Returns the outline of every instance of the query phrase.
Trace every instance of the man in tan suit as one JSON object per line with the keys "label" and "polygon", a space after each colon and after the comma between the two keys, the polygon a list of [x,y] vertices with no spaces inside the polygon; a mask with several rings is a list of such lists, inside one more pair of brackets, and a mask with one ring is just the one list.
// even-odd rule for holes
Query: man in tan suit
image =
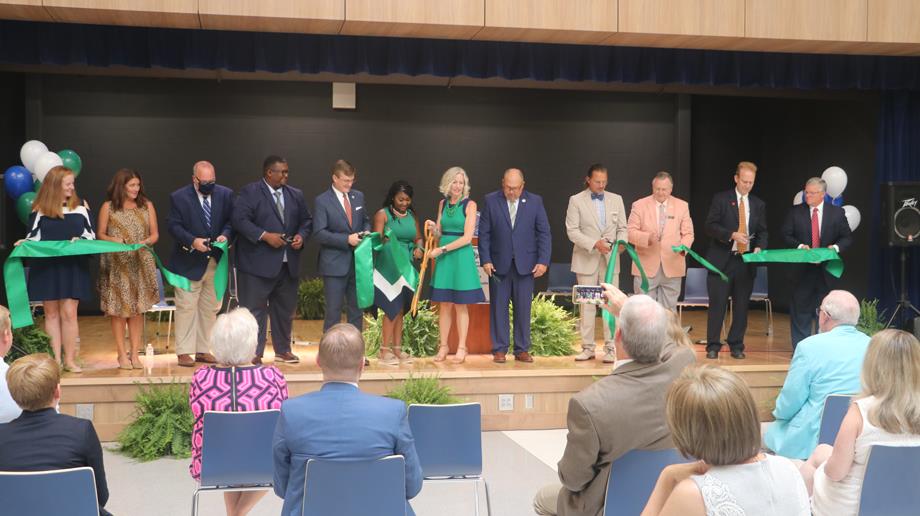
{"label": "man in tan suit", "polygon": [[[566,229],[568,237],[574,245],[571,265],[571,269],[576,275],[578,285],[597,285],[603,281],[613,245],[617,240],[626,241],[627,235],[625,207],[620,195],[605,191],[608,177],[606,168],[600,164],[595,164],[590,167],[585,180],[587,189],[570,197],[566,214]],[[575,357],[576,361],[591,360],[595,355],[595,332],[596,310],[594,305],[582,304],[580,308],[580,329],[583,351]],[[604,362],[611,363],[616,361],[613,340],[608,327],[604,324]],[[619,271],[619,263],[616,264],[615,278]],[[621,252],[619,245],[615,252]]]}
{"label": "man in tan suit", "polygon": [[696,360],[692,349],[670,342],[667,335],[668,315],[663,307],[646,295],[628,297],[613,287],[605,284],[611,304],[607,307],[618,319],[616,352],[619,360],[613,372],[572,397],[569,403],[567,419],[568,435],[563,457],[558,464],[558,472],[561,483],[544,486],[534,498],[534,510],[538,515],[597,516],[603,514],[607,483],[613,461],[633,449],[661,449],[673,447],[665,416],[665,395],[671,383],[685,367]]}
{"label": "man in tan suit", "polygon": [[[684,245],[690,247],[694,240],[694,231],[688,205],[685,201],[672,196],[673,180],[668,172],[663,171],[657,173],[652,182],[652,195],[640,199],[633,203],[627,224],[629,241],[635,248],[648,279],[648,295],[657,301],[668,310],[675,310],[681,288],[681,278],[686,275],[686,264],[685,253],[674,253],[671,246]],[[634,277],[634,293],[640,293],[641,278],[637,267],[634,263],[631,270]]]}

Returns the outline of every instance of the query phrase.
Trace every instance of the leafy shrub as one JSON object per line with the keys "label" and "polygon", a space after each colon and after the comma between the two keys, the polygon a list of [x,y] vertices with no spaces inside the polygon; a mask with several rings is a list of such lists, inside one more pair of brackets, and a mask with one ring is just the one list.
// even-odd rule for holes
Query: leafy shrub
{"label": "leafy shrub", "polygon": [[[536,356],[568,356],[576,353],[573,345],[578,337],[576,317],[564,308],[554,303],[552,296],[548,298],[541,293],[533,299],[531,306],[531,338],[532,346],[529,352]],[[513,328],[512,326],[510,341],[513,350]],[[513,321],[513,312],[509,318]],[[512,312],[511,307],[508,312]]]}
{"label": "leafy shrub", "polygon": [[121,452],[140,461],[148,461],[169,455],[179,458],[188,458],[191,454],[191,437],[194,420],[188,400],[188,384],[173,381],[169,383],[162,382],[158,385],[152,384],[140,388],[135,400],[137,405],[136,419],[122,431],[118,438]]}
{"label": "leafy shrub", "polygon": [[456,403],[460,400],[452,396],[450,387],[441,385],[438,376],[414,376],[410,373],[409,377],[401,383],[395,388],[386,393],[386,397],[402,400],[407,406],[413,404],[427,404],[442,405]]}
{"label": "leafy shrub", "polygon": [[297,310],[298,314],[301,319],[323,319],[325,316],[325,299],[323,289],[323,283],[321,278],[309,278],[301,281],[298,288],[298,299]]}
{"label": "leafy shrub", "polygon": [[45,333],[37,324],[12,330],[13,336],[13,344],[11,350],[5,357],[5,361],[10,364],[17,359],[23,356],[35,353],[46,353],[53,357],[53,353],[50,342],[51,342],[50,336]]}
{"label": "leafy shrub", "polygon": [[886,328],[885,311],[879,312],[877,307],[878,303],[878,299],[868,300],[864,299],[860,301],[860,313],[859,320],[857,324],[857,329],[870,337],[876,333]]}
{"label": "leafy shrub", "polygon": [[[438,314],[429,305],[428,300],[420,300],[417,315],[413,317],[407,313],[403,320],[403,329],[402,350],[415,357],[430,357],[436,354],[439,344],[439,335]],[[381,336],[384,313],[379,309],[376,318],[365,316],[365,329],[363,333],[366,346],[366,356],[377,356],[381,343]]]}

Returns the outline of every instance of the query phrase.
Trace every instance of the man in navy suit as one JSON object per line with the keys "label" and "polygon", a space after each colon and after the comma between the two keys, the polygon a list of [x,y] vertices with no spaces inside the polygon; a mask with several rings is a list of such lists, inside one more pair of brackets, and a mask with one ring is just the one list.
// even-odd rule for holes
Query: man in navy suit
{"label": "man in navy suit", "polygon": [[315,198],[314,237],[320,245],[318,260],[318,272],[323,277],[325,304],[324,332],[340,321],[342,307],[347,303],[347,321],[358,329],[362,329],[362,312],[357,306],[355,281],[354,248],[359,244],[364,232],[370,231],[370,223],[362,193],[352,188],[356,178],[356,170],[348,161],[341,159],[335,162],[332,169],[332,186]]}
{"label": "man in navy suit", "polygon": [[541,197],[524,190],[524,178],[521,169],[511,168],[504,172],[501,190],[487,194],[480,217],[478,249],[483,269],[490,278],[490,328],[494,363],[504,363],[509,346],[509,300],[514,304],[514,355],[516,360],[523,362],[534,362],[530,354],[530,317],[534,280],[546,272],[551,256],[551,241],[550,228]]}
{"label": "man in navy suit", "polygon": [[742,255],[749,252],[757,253],[766,248],[768,235],[765,202],[749,194],[754,185],[757,168],[754,163],[743,161],[737,165],[734,179],[736,186],[733,190],[717,193],[713,198],[705,224],[705,231],[712,238],[706,259],[730,278],[727,284],[715,274],[709,273],[707,279],[709,302],[707,329],[707,358],[716,359],[721,346],[721,331],[729,294],[734,300],[731,325],[727,341],[733,359],[745,359],[743,340],[747,325],[748,303],[753,287],[753,282],[756,271],[755,267],[743,262]]}
{"label": "man in navy suit", "polygon": [[197,362],[216,363],[216,359],[209,352],[209,338],[220,306],[216,297],[214,276],[217,262],[223,252],[210,246],[210,242],[227,242],[231,236],[232,230],[230,219],[233,209],[233,192],[228,188],[217,184],[214,166],[209,161],[199,161],[193,167],[192,183],[173,192],[170,197],[170,211],[168,219],[168,230],[174,240],[173,251],[169,261],[169,270],[188,278],[191,284],[191,290],[176,289],[176,349],[179,366],[192,367]]}
{"label": "man in navy suit", "polygon": [[266,317],[271,319],[272,341],[276,362],[297,363],[300,359],[291,352],[291,328],[296,307],[301,250],[311,233],[312,219],[301,190],[288,186],[289,165],[284,158],[272,155],[263,161],[263,178],[244,187],[237,198],[232,218],[233,226],[239,237],[236,243],[237,276],[240,305],[249,309],[257,319],[259,326],[258,345],[253,363],[261,365],[266,339]]}
{"label": "man in navy suit", "polygon": [[[842,208],[825,202],[826,182],[819,177],[812,177],[805,183],[804,194],[805,203],[794,206],[788,213],[782,229],[786,245],[792,248],[803,249],[826,247],[842,252],[852,244],[851,231]],[[791,332],[793,351],[801,340],[815,333],[814,326],[817,321],[816,311],[822,299],[831,291],[835,284],[835,279],[824,270],[823,264],[796,264],[793,268],[793,275],[792,279],[794,287],[790,309]]]}
{"label": "man in navy suit", "polygon": [[[283,402],[273,438],[274,474],[274,492],[284,500],[282,516],[300,516],[302,512],[305,481],[305,465],[308,459],[341,460],[373,460],[392,455],[404,455],[407,514],[414,514],[408,501],[420,492],[422,485],[422,472],[408,420],[405,404],[401,401],[363,393],[357,385],[364,366],[363,358],[365,346],[361,333],[356,327],[346,323],[339,323],[330,328],[320,340],[317,363],[322,370],[324,383],[321,389]],[[355,496],[361,496],[361,486],[352,486]]]}

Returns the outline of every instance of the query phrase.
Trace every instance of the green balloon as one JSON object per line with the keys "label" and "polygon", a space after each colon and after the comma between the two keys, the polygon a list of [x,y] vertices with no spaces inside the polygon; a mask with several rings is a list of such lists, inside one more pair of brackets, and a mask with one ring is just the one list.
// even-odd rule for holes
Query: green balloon
{"label": "green balloon", "polygon": [[57,152],[63,163],[63,166],[73,170],[75,176],[79,176],[82,168],[82,161],[78,154],[74,150],[65,149]]}
{"label": "green balloon", "polygon": [[16,210],[19,218],[23,224],[27,224],[32,210],[32,204],[36,197],[36,192],[25,192],[16,200]]}
{"label": "green balloon", "polygon": [[41,186],[42,182],[37,179],[34,182],[33,192],[38,192]]}

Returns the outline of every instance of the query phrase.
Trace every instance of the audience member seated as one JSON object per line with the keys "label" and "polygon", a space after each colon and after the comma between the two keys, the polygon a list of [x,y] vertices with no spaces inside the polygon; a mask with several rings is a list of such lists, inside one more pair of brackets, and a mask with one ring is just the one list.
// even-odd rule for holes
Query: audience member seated
{"label": "audience member seated", "polygon": [[909,333],[898,330],[883,330],[871,338],[862,371],[863,386],[860,396],[851,405],[841,424],[834,445],[820,444],[800,470],[812,492],[812,511],[815,516],[829,515],[838,516],[857,515],[861,489],[870,450],[873,445],[898,446],[920,446],[920,341]]}
{"label": "audience member seated", "polygon": [[628,297],[613,286],[605,285],[606,294],[610,303],[606,308],[619,318],[615,337],[617,362],[613,372],[572,397],[569,403],[567,420],[568,436],[564,455],[557,467],[561,484],[548,485],[538,492],[534,500],[534,510],[541,515],[574,515],[595,516],[603,513],[607,483],[613,461],[632,449],[661,449],[673,446],[664,418],[665,397],[668,387],[686,366],[696,360],[692,349],[674,343],[669,334],[669,317],[667,311],[650,297],[643,295]]}
{"label": "audience member seated", "polygon": [[818,310],[819,333],[802,340],[796,349],[782,389],[777,399],[773,415],[775,420],[767,429],[764,442],[767,448],[782,456],[799,459],[806,459],[817,446],[822,415],[826,397],[831,394],[854,394],[859,391],[860,373],[870,338],[856,329],[860,311],[859,301],[850,293],[842,290],[833,290],[824,298]]}
{"label": "audience member seated", "polygon": [[[189,468],[192,476],[196,481],[200,479],[203,436],[203,416],[206,411],[220,411],[241,412],[274,409],[280,409],[283,401],[288,397],[287,384],[282,374],[275,366],[252,365],[257,345],[258,325],[256,320],[247,308],[238,308],[217,318],[210,337],[211,352],[217,360],[218,364],[196,370],[191,383],[189,396],[191,409],[195,419],[192,436],[192,461]],[[224,499],[228,516],[245,516],[268,491],[224,492]]]}
{"label": "audience member seated", "polygon": [[22,410],[22,414],[11,422],[0,425],[0,471],[43,471],[90,466],[94,472],[97,495],[101,516],[110,515],[103,507],[108,499],[108,494],[101,445],[91,421],[57,413],[55,408],[61,396],[60,379],[60,365],[46,353],[37,353],[19,358],[10,367],[6,376],[11,396]]}
{"label": "audience member seated", "polygon": [[[365,345],[360,331],[350,324],[340,323],[329,328],[320,341],[317,362],[322,371],[324,382],[321,390],[284,401],[273,440],[274,464],[274,489],[276,494],[284,499],[282,516],[301,516],[304,499],[305,469],[307,459],[341,460],[372,460],[395,454],[403,455],[405,459],[407,514],[414,515],[407,501],[417,495],[422,488],[422,473],[408,421],[406,406],[400,401],[363,393],[359,390],[358,381],[363,370]],[[361,496],[361,486],[354,486],[354,496]]]}
{"label": "audience member seated", "polygon": [[796,472],[796,465],[789,459],[760,452],[761,437],[756,405],[746,383],[736,374],[717,367],[704,366],[686,369],[668,391],[666,407],[667,421],[676,447],[685,457],[696,458],[697,462],[667,466],[661,473],[642,515],[673,515],[688,516],[721,515],[764,515],[809,516],[809,502],[805,484]]}
{"label": "audience member seated", "polygon": [[7,386],[6,375],[9,367],[4,358],[11,348],[13,339],[12,335],[10,315],[6,307],[0,306],[0,424],[7,423],[20,416],[22,410],[11,397]]}

